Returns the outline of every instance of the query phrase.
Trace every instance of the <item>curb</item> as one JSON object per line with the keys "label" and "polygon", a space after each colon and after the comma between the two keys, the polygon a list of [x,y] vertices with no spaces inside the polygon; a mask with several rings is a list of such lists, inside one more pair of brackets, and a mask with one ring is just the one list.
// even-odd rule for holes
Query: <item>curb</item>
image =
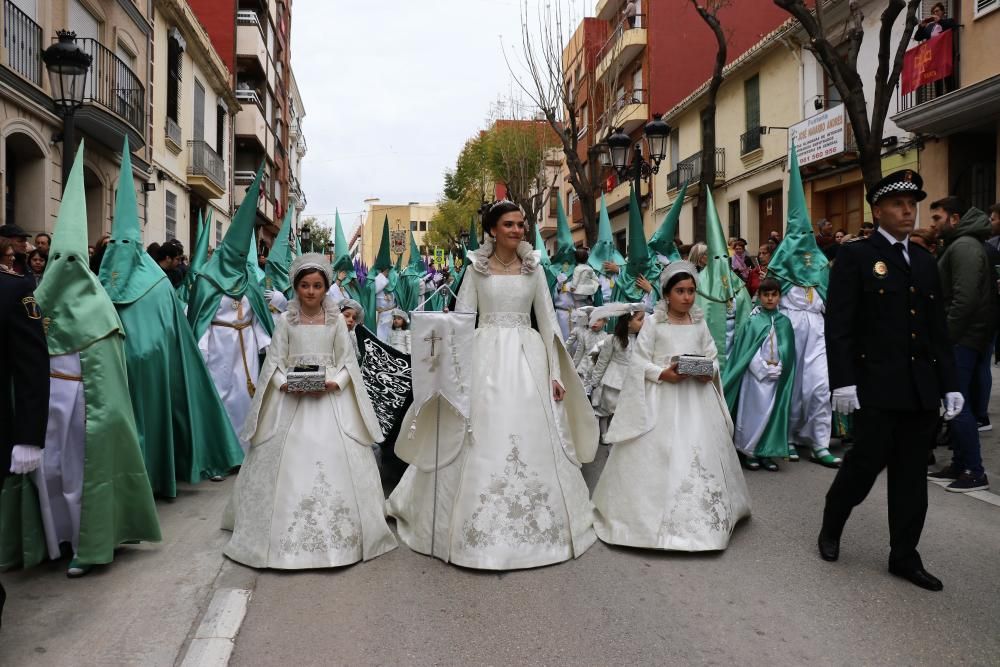
{"label": "curb", "polygon": [[223,667],[228,664],[235,646],[234,641],[246,614],[248,604],[252,595],[250,589],[229,589],[216,590],[181,662],[181,667]]}

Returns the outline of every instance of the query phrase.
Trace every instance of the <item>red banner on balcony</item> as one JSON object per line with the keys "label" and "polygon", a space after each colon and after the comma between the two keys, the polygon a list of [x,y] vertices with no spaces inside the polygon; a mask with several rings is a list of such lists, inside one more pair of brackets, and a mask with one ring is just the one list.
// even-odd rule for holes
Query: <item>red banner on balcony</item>
{"label": "red banner on balcony", "polygon": [[908,50],[904,56],[901,85],[903,95],[907,95],[923,85],[946,78],[952,74],[953,68],[953,30],[945,30],[936,36]]}

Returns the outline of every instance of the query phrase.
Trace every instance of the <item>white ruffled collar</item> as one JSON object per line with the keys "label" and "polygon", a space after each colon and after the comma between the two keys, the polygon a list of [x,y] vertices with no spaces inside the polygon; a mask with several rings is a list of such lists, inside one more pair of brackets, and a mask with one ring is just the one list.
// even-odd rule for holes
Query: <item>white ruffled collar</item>
{"label": "white ruffled collar", "polygon": [[[661,298],[656,304],[654,308],[654,312],[657,322],[668,323],[668,304],[666,299]],[[702,309],[696,305],[693,305],[689,312],[693,324],[697,324],[704,319],[704,313]]]}
{"label": "white ruffled collar", "polygon": [[[490,275],[489,260],[495,249],[495,241],[488,233],[483,243],[479,249],[469,253],[473,269],[485,276]],[[526,275],[533,273],[539,265],[539,256],[534,250],[531,244],[521,241],[517,249],[517,253],[522,263],[520,273]]]}
{"label": "white ruffled collar", "polygon": [[[325,317],[324,325],[330,326],[335,323],[337,317],[342,317],[335,301],[328,296],[323,299],[322,308],[324,309]],[[285,318],[289,325],[299,325],[300,308],[300,304],[297,298],[288,302]]]}

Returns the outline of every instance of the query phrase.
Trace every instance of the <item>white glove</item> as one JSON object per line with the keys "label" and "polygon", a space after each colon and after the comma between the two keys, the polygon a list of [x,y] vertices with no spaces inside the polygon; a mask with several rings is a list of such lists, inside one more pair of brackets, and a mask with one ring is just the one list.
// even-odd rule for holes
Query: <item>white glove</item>
{"label": "white glove", "polygon": [[768,380],[773,382],[779,380],[783,371],[783,368],[780,362],[776,365],[769,365],[767,368],[767,372]]}
{"label": "white glove", "polygon": [[842,387],[833,390],[832,395],[832,406],[834,411],[846,415],[850,414],[861,407],[857,395],[857,388],[855,384],[850,386]]}
{"label": "white glove", "polygon": [[13,474],[27,474],[32,472],[38,468],[41,463],[42,457],[42,449],[36,446],[19,444],[13,447],[11,455],[11,463],[10,472]]}
{"label": "white glove", "polygon": [[963,410],[965,401],[963,395],[958,392],[950,392],[946,393],[943,401],[945,409],[944,420],[949,421],[956,417]]}
{"label": "white glove", "polygon": [[286,311],[288,300],[281,291],[275,290],[266,290],[264,293],[271,306],[280,311]]}

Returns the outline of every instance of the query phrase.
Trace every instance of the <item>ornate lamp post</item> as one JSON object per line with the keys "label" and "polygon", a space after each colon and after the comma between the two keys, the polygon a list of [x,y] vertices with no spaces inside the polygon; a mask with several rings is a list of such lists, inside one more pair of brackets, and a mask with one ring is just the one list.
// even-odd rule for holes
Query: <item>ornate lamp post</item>
{"label": "ornate lamp post", "polygon": [[309,248],[308,253],[313,251],[312,241],[311,236],[312,236],[310,226],[307,224],[301,227],[299,233],[300,243],[303,245],[308,244]]}
{"label": "ornate lamp post", "polygon": [[58,41],[43,51],[42,58],[48,71],[52,96],[56,112],[63,118],[63,131],[62,182],[64,189],[74,159],[76,146],[75,135],[74,113],[83,103],[87,77],[93,58],[76,45],[76,32],[61,30],[57,32]]}
{"label": "ornate lamp post", "polygon": [[640,184],[642,180],[649,181],[653,174],[658,173],[659,165],[666,155],[668,141],[671,130],[670,126],[662,119],[662,114],[654,114],[654,118],[645,125],[644,134],[650,158],[648,162],[643,156],[641,144],[636,142],[633,150],[632,139],[620,127],[606,139],[610,155],[610,161],[620,180],[631,178],[637,197],[640,192]]}

